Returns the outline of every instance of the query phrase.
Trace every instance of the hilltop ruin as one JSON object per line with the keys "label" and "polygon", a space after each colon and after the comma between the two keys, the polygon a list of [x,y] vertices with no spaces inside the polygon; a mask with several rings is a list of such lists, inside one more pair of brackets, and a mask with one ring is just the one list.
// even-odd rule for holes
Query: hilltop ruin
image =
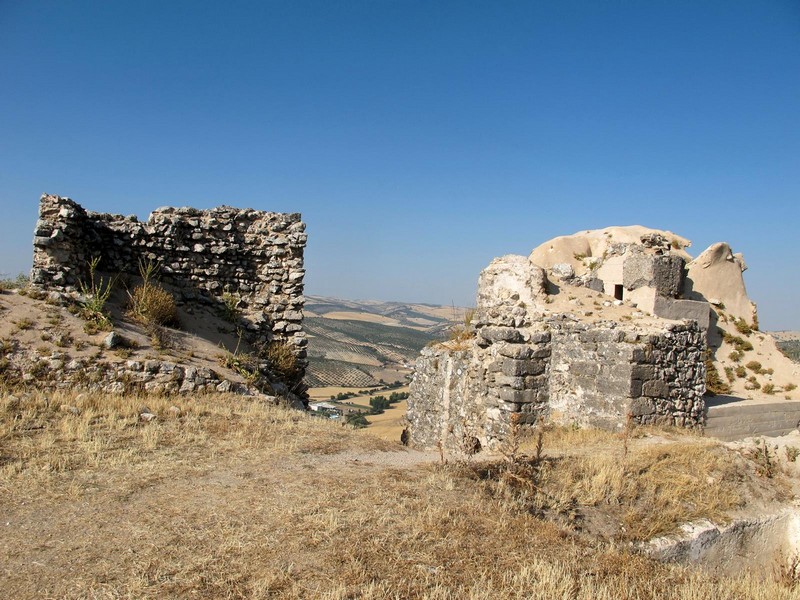
{"label": "hilltop ruin", "polygon": [[[490,447],[507,436],[511,424],[532,425],[543,419],[562,423],[620,429],[630,420],[643,424],[665,424],[696,429],[704,426],[707,367],[717,375],[718,353],[735,339],[725,330],[735,323],[754,332],[757,328],[756,306],[747,298],[741,273],[746,267],[741,255],[734,255],[726,244],[715,244],[694,261],[685,251],[689,241],[668,232],[633,226],[583,232],[551,240],[536,248],[529,257],[507,256],[496,259],[480,274],[476,311],[469,329],[474,333],[425,349],[417,362],[407,415],[410,443],[421,448],[440,445],[456,450],[468,439]],[[724,368],[729,380],[736,379],[729,367]]]}
{"label": "hilltop ruin", "polygon": [[[292,381],[274,381],[275,386],[267,385],[267,394],[292,395],[294,404],[299,406],[306,390],[301,383],[307,363],[306,354],[307,339],[302,326],[304,264],[303,255],[307,237],[300,215],[221,207],[208,210],[165,207],[153,211],[145,223],[135,217],[89,212],[69,198],[46,194],[41,197],[35,236],[31,283],[33,288],[49,294],[56,303],[80,303],[92,273],[92,260],[98,260],[94,268],[119,288],[131,286],[140,275],[143,264],[155,265],[160,283],[169,289],[190,325],[197,319],[210,321],[225,308],[229,314],[228,323],[212,323],[213,339],[207,340],[212,351],[218,343],[220,352],[244,350],[248,343],[253,347],[279,344],[293,355]],[[244,385],[224,381],[211,369],[177,361],[143,360],[136,358],[105,364],[92,386],[113,392],[139,388],[155,391],[183,391],[247,389]],[[79,378],[87,366],[57,359],[56,363],[76,364],[75,368],[58,371],[62,385]],[[226,327],[234,342],[222,345],[222,326]],[[124,305],[118,312],[124,316]]]}

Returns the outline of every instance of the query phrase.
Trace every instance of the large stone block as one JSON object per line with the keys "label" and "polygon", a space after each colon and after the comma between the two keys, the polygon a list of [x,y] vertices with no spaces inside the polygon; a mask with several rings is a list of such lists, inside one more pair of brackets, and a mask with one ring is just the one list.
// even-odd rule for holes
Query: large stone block
{"label": "large stone block", "polygon": [[659,380],[651,380],[643,383],[642,390],[642,395],[647,397],[656,398],[665,398],[669,397],[670,393],[669,385],[665,381]]}

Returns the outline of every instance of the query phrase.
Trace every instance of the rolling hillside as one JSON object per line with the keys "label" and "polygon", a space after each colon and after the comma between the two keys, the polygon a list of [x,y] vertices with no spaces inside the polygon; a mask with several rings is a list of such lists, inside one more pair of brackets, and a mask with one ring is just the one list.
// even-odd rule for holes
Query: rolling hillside
{"label": "rolling hillside", "polygon": [[406,379],[419,352],[430,341],[443,338],[453,321],[463,318],[464,308],[390,302],[345,300],[322,297],[308,296],[306,300],[304,325],[309,337],[308,351],[310,364],[305,381],[311,387],[335,386],[350,387],[365,387]]}

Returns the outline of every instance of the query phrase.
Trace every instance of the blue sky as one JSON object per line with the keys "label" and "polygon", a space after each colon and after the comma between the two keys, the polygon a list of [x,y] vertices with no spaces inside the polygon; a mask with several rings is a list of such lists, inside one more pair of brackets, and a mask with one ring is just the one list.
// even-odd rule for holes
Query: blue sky
{"label": "blue sky", "polygon": [[800,8],[798,0],[723,1],[461,2],[362,1],[314,2],[107,2],[0,0],[0,272],[13,274],[29,268],[38,197],[44,192],[70,196],[91,210],[145,216],[162,204],[210,207],[220,204],[302,213],[309,230],[306,289],[309,294],[467,305],[473,303],[478,273],[494,256],[526,253],[548,238],[585,229],[632,223],[672,230],[693,240],[694,255],[715,241],[728,241],[749,263],[746,281],[764,329],[800,329],[797,229],[800,223]]}

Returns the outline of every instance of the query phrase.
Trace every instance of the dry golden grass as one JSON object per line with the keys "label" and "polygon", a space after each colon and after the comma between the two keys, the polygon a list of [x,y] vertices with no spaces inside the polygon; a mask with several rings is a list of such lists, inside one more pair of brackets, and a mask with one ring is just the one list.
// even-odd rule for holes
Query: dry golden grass
{"label": "dry golden grass", "polygon": [[[421,462],[426,457],[332,423],[238,397],[143,398],[60,394],[11,399],[5,394],[0,405],[0,527],[0,589],[7,598],[311,598],[552,599],[798,599],[800,593],[782,584],[739,576],[718,578],[656,563],[596,539],[590,540],[536,516],[514,497],[487,494],[487,484],[464,476],[461,468]],[[144,405],[159,418],[142,423],[139,414]]]}
{"label": "dry golden grass", "polygon": [[156,284],[147,282],[134,288],[130,298],[130,311],[133,316],[146,324],[161,326],[166,325],[175,325],[179,322],[177,308],[173,294]]}
{"label": "dry golden grass", "polygon": [[548,426],[542,430],[541,459],[536,460],[538,435],[530,434],[518,441],[518,460],[505,451],[506,459],[471,466],[466,472],[484,482],[491,494],[515,500],[535,510],[575,517],[601,507],[606,517],[604,536],[625,541],[645,540],[674,531],[679,524],[702,518],[724,523],[731,511],[744,506],[747,501],[783,501],[789,498],[788,486],[780,478],[765,487],[756,468],[739,455],[726,449],[718,442],[683,432],[658,431],[654,438],[644,428],[625,433],[613,433],[600,430]]}

